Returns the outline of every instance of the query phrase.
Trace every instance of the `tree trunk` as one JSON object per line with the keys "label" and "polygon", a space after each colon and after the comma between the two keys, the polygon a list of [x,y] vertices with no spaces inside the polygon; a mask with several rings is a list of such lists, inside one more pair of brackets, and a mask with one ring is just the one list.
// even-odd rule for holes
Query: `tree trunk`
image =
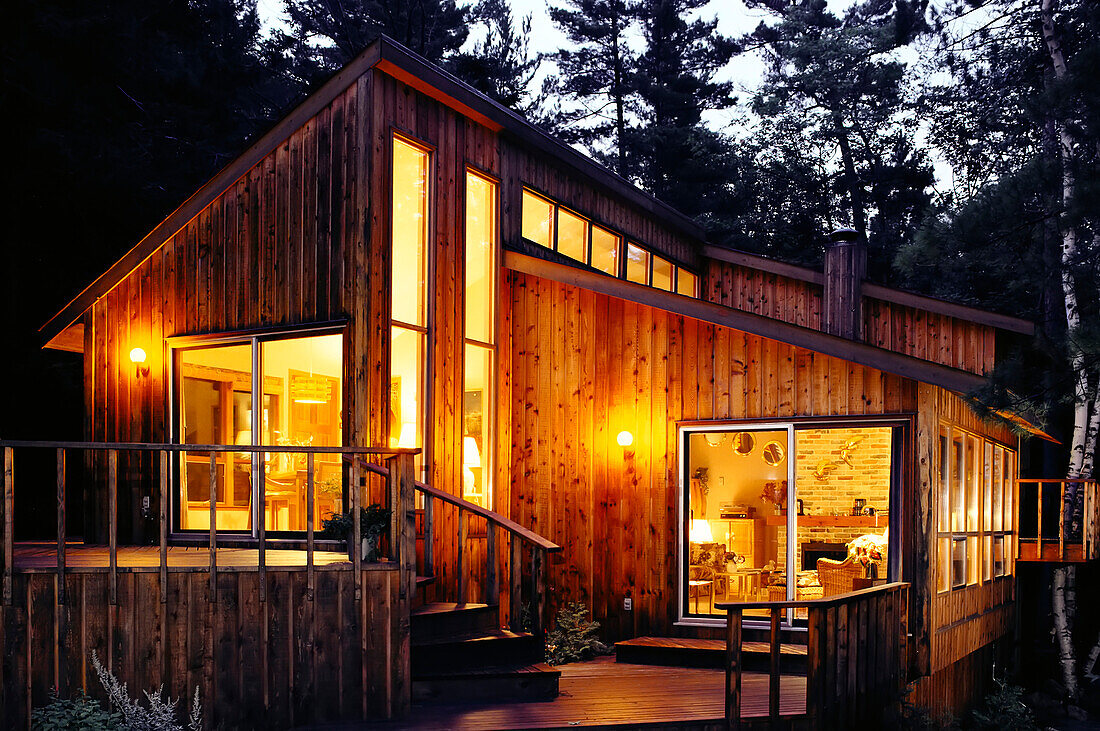
{"label": "tree trunk", "polygon": [[834,130],[840,148],[844,170],[849,182],[848,189],[853,228],[858,232],[862,240],[866,242],[867,238],[866,209],[861,182],[858,178],[855,168],[853,155],[847,129],[840,113],[835,111],[832,114]]}

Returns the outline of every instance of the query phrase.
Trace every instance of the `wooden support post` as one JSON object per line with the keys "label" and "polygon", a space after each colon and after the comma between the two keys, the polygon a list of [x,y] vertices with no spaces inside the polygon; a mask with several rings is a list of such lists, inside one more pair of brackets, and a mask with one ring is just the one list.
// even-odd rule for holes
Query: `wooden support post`
{"label": "wooden support post", "polygon": [[545,619],[548,589],[547,584],[548,577],[543,565],[544,551],[536,546],[532,546],[531,550],[532,572],[532,588],[531,609],[533,634],[540,638],[545,635],[546,628]]}
{"label": "wooden support post", "polygon": [[[216,552],[217,548],[216,535],[217,472],[216,467],[216,454],[212,451],[209,456],[209,557],[210,602],[217,603],[217,565]],[[232,477],[231,473],[227,468],[226,473],[226,488],[228,493]]]}
{"label": "wooden support post", "polygon": [[258,534],[258,596],[261,603],[266,602],[266,473],[265,456],[264,452],[259,452],[255,460],[259,486],[258,493],[259,502],[258,511],[259,515]]}
{"label": "wooden support post", "polygon": [[778,608],[771,608],[770,613],[770,662],[769,685],[769,716],[773,724],[778,723],[780,708],[780,672],[781,650],[780,622],[782,610]]}
{"label": "wooden support post", "polygon": [[117,605],[117,591],[118,583],[117,560],[117,471],[118,456],[117,450],[111,448],[108,452],[108,474],[109,552],[109,605]]}
{"label": "wooden support post", "polygon": [[14,543],[13,538],[13,508],[14,504],[13,495],[13,449],[9,447],[4,447],[4,500],[3,555],[3,605],[8,606],[12,605],[12,584]]}
{"label": "wooden support post", "polygon": [[457,605],[466,605],[466,592],[465,569],[464,565],[465,545],[467,537],[467,513],[460,506],[458,509],[458,531],[455,566],[455,580],[457,596]]}
{"label": "wooden support post", "polygon": [[822,652],[825,628],[825,610],[812,606],[808,611],[807,624],[807,676],[806,709],[811,728],[820,728],[825,701],[823,664],[826,660]]}
{"label": "wooden support post", "polygon": [[434,562],[434,499],[430,494],[425,494],[423,513],[424,518],[423,525],[423,551],[424,575],[430,577],[435,577]]}
{"label": "wooden support post", "polygon": [[1036,481],[1037,501],[1037,509],[1036,513],[1037,517],[1036,538],[1036,558],[1043,561],[1043,540],[1042,536],[1043,526],[1042,495],[1044,483],[1041,481]]}
{"label": "wooden support post", "polygon": [[411,597],[415,592],[416,566],[415,501],[414,469],[413,454],[403,453],[393,458],[390,463],[390,479],[394,483],[397,500],[395,508],[400,520],[400,532],[393,538],[400,570],[399,598],[403,600]]}
{"label": "wooden support post", "polygon": [[740,729],[741,691],[741,674],[742,670],[741,651],[742,613],[741,609],[731,609],[727,611],[726,652],[726,701],[725,705],[727,725],[730,729]]}
{"label": "wooden support post", "polygon": [[[1059,522],[1058,543],[1058,557],[1059,561],[1064,561],[1064,546],[1066,526],[1069,521],[1067,520],[1065,503],[1066,485],[1066,481],[1060,481],[1060,487],[1059,508],[1061,519]],[[1073,512],[1073,506],[1070,506],[1069,518],[1072,518]]]}
{"label": "wooden support post", "polygon": [[510,622],[511,630],[519,632],[522,628],[522,542],[515,534],[510,534],[509,586]]}
{"label": "wooden support post", "polygon": [[167,562],[168,552],[168,480],[169,456],[167,450],[160,450],[159,476],[159,513],[160,535],[160,603],[166,603],[168,592]]}
{"label": "wooden support post", "polygon": [[485,585],[486,603],[490,605],[497,605],[499,601],[498,556],[496,534],[496,527],[491,521],[486,521],[486,550]]}
{"label": "wooden support post", "polygon": [[315,547],[314,522],[315,478],[315,456],[312,451],[306,454],[307,468],[306,520],[307,588],[306,595],[308,601],[313,601],[314,597],[315,583],[314,553]]}
{"label": "wooden support post", "polygon": [[66,457],[64,448],[58,448],[56,452],[57,524],[57,604],[61,605],[65,603],[66,533]]}
{"label": "wooden support post", "polygon": [[361,570],[362,554],[362,543],[360,509],[361,488],[360,483],[360,467],[359,458],[354,458],[351,464],[349,478],[350,482],[349,493],[351,499],[352,533],[353,548],[352,553],[354,597],[359,602],[362,598],[362,574]]}

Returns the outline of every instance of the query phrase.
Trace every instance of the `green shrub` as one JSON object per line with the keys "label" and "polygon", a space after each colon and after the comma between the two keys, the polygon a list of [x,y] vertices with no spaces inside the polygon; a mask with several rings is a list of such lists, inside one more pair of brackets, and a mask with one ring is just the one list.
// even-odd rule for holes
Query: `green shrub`
{"label": "green shrub", "polygon": [[546,661],[553,666],[590,658],[607,652],[608,648],[595,636],[600,625],[596,622],[588,620],[588,609],[583,603],[573,602],[565,605],[559,609],[553,629],[546,636]]}
{"label": "green shrub", "polygon": [[55,689],[51,689],[49,705],[33,709],[31,726],[34,731],[104,731],[122,728],[122,715],[107,710],[96,700],[87,696],[81,688],[73,698],[67,699],[61,698]]}
{"label": "green shrub", "polygon": [[995,731],[1032,731],[1038,729],[1033,712],[1022,700],[1023,689],[1000,680],[996,680],[998,688],[986,697],[982,708],[972,713],[974,728]]}

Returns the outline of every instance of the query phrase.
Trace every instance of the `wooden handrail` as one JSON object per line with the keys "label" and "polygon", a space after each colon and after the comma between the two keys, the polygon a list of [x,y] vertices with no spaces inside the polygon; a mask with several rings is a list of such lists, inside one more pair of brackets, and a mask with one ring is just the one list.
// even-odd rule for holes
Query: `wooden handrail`
{"label": "wooden handrail", "polygon": [[845,603],[865,595],[896,591],[911,586],[905,582],[892,582],[892,583],[874,586],[837,595],[813,599],[785,601],[735,602],[715,602],[715,608],[721,610],[738,609],[747,610],[795,609],[827,606]]}
{"label": "wooden handrail", "polygon": [[461,509],[484,518],[537,547],[550,553],[560,552],[562,547],[507,518],[499,514],[473,503],[417,481],[415,485],[418,490],[433,497],[456,506]]}
{"label": "wooden handrail", "polygon": [[365,447],[254,445],[196,444],[146,443],[120,442],[84,442],[21,440],[0,440],[0,448],[25,448],[76,449],[96,451],[116,450],[129,452],[138,451],[197,452],[280,453],[300,453],[356,455],[374,455],[388,457],[404,454],[413,455],[420,453],[420,448],[387,448]]}
{"label": "wooden handrail", "polygon": [[780,694],[781,662],[781,616],[784,611],[800,608],[807,612],[807,654],[806,715],[811,729],[877,726],[886,707],[897,702],[905,682],[908,640],[908,583],[893,583],[814,600],[763,602],[719,602],[715,607],[727,610],[726,657],[726,718],[729,729],[737,729],[741,726],[742,620],[744,610],[767,610],[770,619],[769,654],[769,720],[773,727],[781,722]]}

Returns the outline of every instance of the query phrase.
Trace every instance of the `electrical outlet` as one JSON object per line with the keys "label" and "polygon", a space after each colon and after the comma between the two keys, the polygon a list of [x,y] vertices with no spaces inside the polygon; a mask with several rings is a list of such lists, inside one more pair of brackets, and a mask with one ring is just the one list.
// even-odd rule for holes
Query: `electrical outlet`
{"label": "electrical outlet", "polygon": [[628,596],[629,597],[624,597],[623,602],[623,607],[624,611],[632,611],[632,598]]}
{"label": "electrical outlet", "polygon": [[143,510],[149,510],[151,506],[150,496],[143,496],[142,501],[142,506]]}

